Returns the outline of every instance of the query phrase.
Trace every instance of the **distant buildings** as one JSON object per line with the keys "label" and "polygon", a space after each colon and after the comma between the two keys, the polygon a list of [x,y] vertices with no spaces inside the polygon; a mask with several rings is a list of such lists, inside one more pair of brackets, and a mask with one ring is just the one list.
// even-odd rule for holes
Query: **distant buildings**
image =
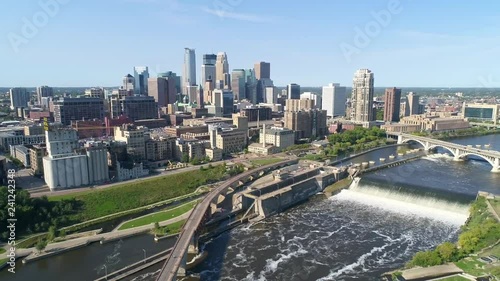
{"label": "distant buildings", "polygon": [[125,124],[119,127],[115,127],[114,133],[114,137],[115,141],[125,142],[127,146],[127,153],[132,156],[134,160],[141,161],[146,159],[146,145],[145,128],[141,127],[137,127],[130,124]]}
{"label": "distant buildings", "polygon": [[111,107],[111,118],[115,119],[122,115],[127,117],[134,121],[136,120],[149,119],[154,119],[158,118],[158,107],[154,97],[146,96],[126,96],[121,98],[117,97],[112,97],[110,101]]}
{"label": "distant buildings", "polygon": [[241,116],[247,117],[248,118],[248,122],[254,122],[260,120],[260,121],[271,120],[272,118],[272,109],[268,107],[258,106],[252,106],[250,107],[242,108],[240,111]]}
{"label": "distant buildings", "polygon": [[134,86],[134,91],[136,96],[146,96],[148,92],[148,87],[149,71],[147,66],[138,66],[134,68],[134,77],[135,81]]}
{"label": "distant buildings", "polygon": [[159,107],[165,107],[169,104],[175,103],[176,99],[176,82],[174,77],[157,77],[153,78],[148,78],[148,96],[153,97]]}
{"label": "distant buildings", "polygon": [[287,86],[287,95],[288,99],[300,99],[300,94],[301,92],[300,85],[293,83],[288,85]]}
{"label": "distant buildings", "polygon": [[18,108],[27,108],[31,98],[31,93],[26,90],[28,89],[24,88],[17,87],[15,88],[11,88],[9,91],[11,104],[10,107],[12,110],[16,110]]}
{"label": "distant buildings", "polygon": [[496,125],[499,123],[500,113],[500,104],[468,104],[464,103],[462,110],[462,114],[464,118],[468,118],[473,122],[481,122],[485,121],[490,122]]}
{"label": "distant buildings", "polygon": [[370,122],[375,120],[374,112],[373,107],[374,85],[374,74],[370,70],[366,69],[360,69],[356,71],[353,80],[353,85],[351,99],[350,115],[350,119],[355,122],[365,123]]}
{"label": "distant buildings", "polygon": [[86,89],[85,92],[85,97],[89,98],[104,99],[105,97],[104,89],[102,88],[92,88],[90,89]]}
{"label": "distant buildings", "polygon": [[62,98],[54,102],[54,119],[56,123],[60,123],[64,125],[70,125],[72,120],[73,121],[91,119],[95,119],[104,120],[104,104],[103,99],[97,98]]}
{"label": "distant buildings", "polygon": [[219,84],[218,90],[219,89],[223,89],[230,88],[230,83],[231,83],[229,71],[229,67],[227,55],[225,52],[220,52],[217,54],[216,67],[216,85]]}
{"label": "distant buildings", "polygon": [[327,116],[331,117],[345,116],[346,112],[346,103],[347,99],[346,88],[341,86],[337,83],[331,83],[328,85],[323,87],[322,92],[322,109],[327,111]]}
{"label": "distant buildings", "polygon": [[254,153],[265,155],[273,154],[274,153],[278,153],[291,146],[295,143],[295,133],[291,130],[284,128],[275,127],[267,128],[265,124],[260,131],[259,137],[260,143],[254,143],[249,146],[249,152]]}
{"label": "distant buildings", "polygon": [[122,84],[122,89],[129,91],[134,91],[135,85],[135,79],[133,75],[127,74],[128,75],[124,76]]}
{"label": "distant buildings", "polygon": [[430,132],[448,131],[452,131],[470,128],[470,125],[468,121],[460,117],[446,117],[427,115],[413,115],[406,117],[402,118],[399,123],[393,124],[387,124],[382,126],[382,130],[383,129],[389,132],[396,132],[407,133],[423,131]]}
{"label": "distant buildings", "polygon": [[196,61],[195,50],[193,49],[185,48],[184,51],[184,62],[182,78],[183,80],[182,87],[183,87],[182,91],[183,95],[187,95],[187,87],[196,85]]}
{"label": "distant buildings", "polygon": [[47,97],[53,97],[53,88],[46,86],[39,86],[41,87],[37,87],[36,94],[37,92],[37,101],[39,105],[42,105],[42,98]]}
{"label": "distant buildings", "polygon": [[389,88],[385,90],[384,103],[385,104],[384,111],[384,118],[383,120],[387,122],[399,122],[400,118],[401,93],[401,89],[395,88]]}
{"label": "distant buildings", "polygon": [[407,96],[407,105],[408,103],[407,111],[409,112],[409,116],[423,114],[423,113],[420,106],[419,99],[420,97],[415,93],[414,92],[410,92]]}
{"label": "distant buildings", "polygon": [[246,94],[245,89],[246,89],[245,84],[246,86],[245,79],[245,70],[243,69],[235,69],[232,71],[232,75],[231,88],[234,94],[235,100],[241,100],[246,98]]}

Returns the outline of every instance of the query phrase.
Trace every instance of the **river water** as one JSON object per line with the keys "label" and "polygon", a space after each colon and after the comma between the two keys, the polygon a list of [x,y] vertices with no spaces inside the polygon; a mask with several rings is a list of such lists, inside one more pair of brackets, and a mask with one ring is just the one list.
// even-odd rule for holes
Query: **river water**
{"label": "river water", "polygon": [[[415,252],[431,248],[444,241],[456,240],[460,226],[467,218],[467,204],[473,200],[478,190],[500,193],[500,175],[491,173],[489,164],[482,161],[455,162],[444,150],[439,150],[437,154],[403,165],[369,174],[346,190],[328,199],[318,196],[279,215],[253,225],[245,225],[227,232],[207,243],[204,247],[210,254],[207,260],[195,270],[205,280],[285,280],[289,281],[310,280],[378,280],[381,273],[398,268],[408,261]],[[148,256],[170,247],[175,241],[169,239],[156,244],[150,235],[143,235],[103,245],[96,244],[53,257],[24,265],[18,263],[15,276],[2,269],[0,273],[0,280],[91,280],[104,275],[104,263],[109,272],[142,259],[144,248]],[[492,144],[491,148],[500,151],[500,134],[454,140],[453,142],[464,144]],[[396,153],[396,147],[376,151],[349,161],[357,163],[384,158]],[[160,264],[126,279],[131,280],[154,280]]]}

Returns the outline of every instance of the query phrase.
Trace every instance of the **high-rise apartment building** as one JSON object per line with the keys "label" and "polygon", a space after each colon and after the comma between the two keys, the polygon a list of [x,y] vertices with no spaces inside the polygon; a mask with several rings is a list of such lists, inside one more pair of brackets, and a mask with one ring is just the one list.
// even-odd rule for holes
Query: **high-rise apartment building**
{"label": "high-rise apartment building", "polygon": [[195,49],[185,48],[184,56],[183,77],[182,76],[183,82],[182,86],[183,88],[182,92],[185,96],[187,87],[196,85],[196,64]]}
{"label": "high-rise apartment building", "polygon": [[313,101],[314,103],[315,108],[320,109],[322,109],[322,96],[317,93],[313,92],[305,92],[300,95],[300,99],[308,99]]}
{"label": "high-rise apartment building", "polygon": [[223,85],[223,88],[227,88],[225,87],[229,85],[224,84],[226,82],[230,83],[230,81],[226,81],[227,76],[226,78],[225,74],[229,74],[229,66],[227,56],[225,52],[220,52],[217,54],[216,67],[216,82],[221,81],[222,81]]}
{"label": "high-rise apartment building", "polygon": [[353,81],[353,86],[351,100],[350,117],[352,121],[359,122],[367,122],[374,121],[373,103],[374,87],[374,75],[371,70],[365,69],[359,69],[355,73]]}
{"label": "high-rise apartment building", "polygon": [[72,121],[86,120],[90,120],[95,119],[104,120],[104,103],[103,99],[95,98],[63,98],[53,102],[54,106],[54,119],[56,123],[60,123],[64,125],[70,125]]}
{"label": "high-rise apartment building", "polygon": [[284,117],[284,127],[294,131],[296,140],[303,139],[314,139],[327,133],[327,127],[326,122],[327,118],[327,114],[325,110],[314,109],[314,100],[287,99],[286,102],[286,109]]}
{"label": "high-rise apartment building", "polygon": [[389,88],[385,90],[384,104],[385,104],[384,111],[384,121],[389,122],[399,122],[400,118],[401,96],[401,89],[395,88],[396,87],[392,88]]}
{"label": "high-rise apartment building", "polygon": [[127,153],[133,155],[134,159],[140,161],[146,159],[146,143],[147,139],[145,136],[146,130],[142,127],[137,127],[129,124],[125,124],[120,127],[115,127],[114,133],[114,137],[115,141],[121,141],[127,143]]}
{"label": "high-rise apartment building", "polygon": [[270,63],[266,62],[258,62],[254,64],[255,75],[258,80],[263,79],[270,79]]}
{"label": "high-rise apartment building", "polygon": [[53,97],[53,88],[52,88],[48,86],[39,86],[41,87],[37,87],[36,94],[37,92],[37,97],[38,105],[41,105],[42,97]]}
{"label": "high-rise apartment building", "polygon": [[11,103],[10,108],[13,110],[17,108],[24,108],[28,107],[28,103],[30,102],[31,97],[31,93],[26,90],[28,89],[24,88],[17,87],[15,88],[11,88],[9,92],[10,96]]}
{"label": "high-rise apartment building", "polygon": [[419,97],[416,93],[412,92],[409,92],[407,96],[407,103],[409,107],[409,115],[416,115],[424,113],[422,112],[421,111],[419,105]]}
{"label": "high-rise apartment building", "polygon": [[246,81],[245,74],[245,70],[243,69],[234,69],[232,72],[232,77],[231,86],[232,92],[233,90],[235,100],[241,100],[246,98],[245,85],[245,79]]}
{"label": "high-rise apartment building", "polygon": [[149,71],[147,66],[138,66],[134,68],[134,79],[135,77],[134,89],[135,95],[140,96],[146,96],[148,91],[148,87]]}
{"label": "high-rise apartment building", "polygon": [[300,92],[301,90],[300,85],[293,83],[288,85],[287,86],[287,91],[288,99],[300,99]]}
{"label": "high-rise apartment building", "polygon": [[332,117],[345,116],[346,112],[346,104],[347,98],[346,87],[342,87],[339,83],[330,83],[329,85],[322,88],[322,109],[327,111],[327,116]]}

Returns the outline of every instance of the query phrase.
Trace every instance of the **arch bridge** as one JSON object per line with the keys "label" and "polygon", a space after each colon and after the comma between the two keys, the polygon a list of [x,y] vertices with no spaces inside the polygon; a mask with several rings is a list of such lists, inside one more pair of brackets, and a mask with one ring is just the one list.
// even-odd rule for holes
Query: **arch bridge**
{"label": "arch bridge", "polygon": [[171,253],[164,264],[156,281],[171,281],[186,275],[186,266],[188,253],[194,254],[198,254],[198,238],[200,231],[204,224],[213,216],[224,196],[227,196],[240,186],[276,169],[298,163],[298,160],[288,160],[267,165],[245,172],[229,179],[213,190],[200,202],[197,204],[184,224],[176,243],[172,249]]}
{"label": "arch bridge", "polygon": [[454,160],[459,161],[467,158],[467,157],[472,155],[483,159],[493,166],[492,172],[500,173],[500,152],[492,150],[488,150],[472,147],[434,139],[425,137],[418,136],[407,134],[398,134],[398,144],[402,144],[410,142],[416,142],[421,144],[427,152],[428,151],[439,147],[445,149],[451,152],[454,157]]}

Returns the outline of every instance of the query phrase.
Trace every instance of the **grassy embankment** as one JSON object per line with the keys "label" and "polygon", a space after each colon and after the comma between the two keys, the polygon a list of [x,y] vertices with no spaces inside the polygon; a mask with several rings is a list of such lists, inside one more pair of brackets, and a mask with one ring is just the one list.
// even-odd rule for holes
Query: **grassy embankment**
{"label": "grassy embankment", "polygon": [[425,132],[421,132],[413,133],[414,135],[421,136],[429,137],[437,139],[444,140],[454,138],[466,137],[471,136],[480,136],[485,135],[496,134],[500,133],[500,130],[496,129],[488,130],[487,128],[481,127],[476,127],[472,128],[459,130],[457,130],[453,132],[431,132],[433,133]]}
{"label": "grassy embankment", "polygon": [[[481,196],[471,205],[470,212],[470,217],[466,225],[462,226],[461,233],[456,244],[446,242],[438,246],[433,250],[416,253],[412,260],[406,266],[411,267],[420,266],[425,267],[443,264],[449,262],[453,262],[459,267],[467,273],[476,276],[480,276],[490,274],[500,278],[500,267],[490,264],[486,264],[479,261],[479,257],[500,254],[500,224],[489,210],[485,198]],[[491,200],[496,209],[500,206],[498,200]]]}
{"label": "grassy embankment", "polygon": [[154,229],[153,232],[154,235],[161,237],[161,236],[170,235],[176,234],[181,232],[182,228],[182,227],[186,221],[187,220],[182,220],[177,222],[176,222],[163,227],[159,227],[158,229]]}
{"label": "grassy embankment", "polygon": [[198,200],[196,200],[186,204],[164,211],[151,214],[147,216],[126,222],[118,229],[121,230],[128,229],[141,226],[148,225],[158,222],[160,222],[172,219],[182,215],[193,209],[198,202]]}

